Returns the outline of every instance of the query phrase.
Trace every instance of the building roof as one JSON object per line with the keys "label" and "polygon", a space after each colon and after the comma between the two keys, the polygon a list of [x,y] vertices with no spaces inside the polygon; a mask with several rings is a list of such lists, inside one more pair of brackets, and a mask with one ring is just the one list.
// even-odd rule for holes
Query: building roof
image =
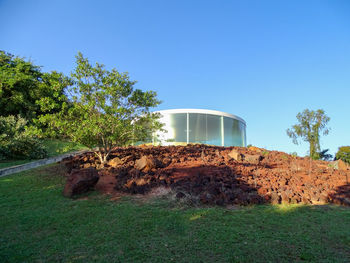
{"label": "building roof", "polygon": [[246,122],[241,118],[235,115],[228,113],[214,110],[200,109],[171,109],[167,110],[163,110],[157,111],[155,112],[162,113],[170,114],[173,113],[196,113],[207,114],[223,116],[231,118],[238,120],[242,122],[246,125]]}

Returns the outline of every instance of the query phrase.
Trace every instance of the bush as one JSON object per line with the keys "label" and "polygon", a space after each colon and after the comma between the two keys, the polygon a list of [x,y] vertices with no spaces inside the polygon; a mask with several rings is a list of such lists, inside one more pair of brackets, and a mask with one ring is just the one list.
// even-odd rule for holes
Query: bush
{"label": "bush", "polygon": [[336,156],[335,158],[336,160],[340,159],[345,162],[349,164],[350,164],[350,146],[341,146],[343,147],[339,147],[337,154],[336,152]]}
{"label": "bush", "polygon": [[18,117],[12,116],[4,117],[0,116],[0,159],[37,159],[46,157],[47,153],[43,145],[39,139],[33,135],[30,134],[26,129],[27,121],[23,118],[19,116]]}

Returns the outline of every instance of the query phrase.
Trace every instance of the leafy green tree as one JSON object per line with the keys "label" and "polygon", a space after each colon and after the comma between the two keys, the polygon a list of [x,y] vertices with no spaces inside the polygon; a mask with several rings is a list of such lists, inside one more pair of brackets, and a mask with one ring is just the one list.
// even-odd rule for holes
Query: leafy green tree
{"label": "leafy green tree", "polygon": [[329,149],[326,149],[319,152],[319,159],[327,161],[330,161],[332,158],[333,160],[333,158],[332,154],[330,154],[328,153]]}
{"label": "leafy green tree", "polygon": [[320,159],[319,151],[320,153],[320,133],[323,132],[323,135],[327,135],[329,133],[329,129],[327,127],[327,123],[329,122],[330,118],[325,114],[324,110],[320,109],[316,111],[305,109],[302,113],[298,113],[296,117],[297,117],[299,123],[291,127],[291,129],[287,129],[287,135],[293,139],[293,143],[298,144],[298,138],[300,137],[305,141],[309,143],[309,154],[312,159]]}
{"label": "leafy green tree", "polygon": [[0,116],[0,159],[35,159],[47,157],[47,153],[41,141],[31,134],[27,132],[27,121],[23,118],[19,116],[16,117],[12,115],[6,117]]}
{"label": "leafy green tree", "polygon": [[130,81],[128,73],[119,73],[116,69],[106,70],[104,65],[97,63],[94,66],[79,52],[76,58],[76,66],[71,75],[74,85],[67,89],[72,101],[72,104],[64,103],[61,111],[54,114],[47,114],[41,117],[41,121],[49,126],[49,128],[58,131],[63,135],[69,137],[72,141],[80,143],[92,149],[98,157],[102,165],[106,162],[111,151],[115,147],[128,145],[137,140],[144,140],[162,126],[157,120],[159,116],[149,112],[150,108],[158,105],[160,102],[156,97],[156,92],[152,91],[143,91],[139,89],[134,89],[135,81]]}
{"label": "leafy green tree", "polygon": [[25,118],[30,122],[39,115],[50,112],[55,112],[60,111],[63,102],[68,100],[63,91],[67,86],[71,85],[71,81],[61,73],[56,72],[46,73],[41,72],[41,68],[35,65],[31,62],[0,50],[0,103],[1,115],[4,116],[14,115],[15,116],[20,115]]}
{"label": "leafy green tree", "polygon": [[339,146],[338,152],[336,154],[335,159],[338,160],[340,159],[345,162],[349,164],[350,164],[350,146],[341,146],[340,148]]}

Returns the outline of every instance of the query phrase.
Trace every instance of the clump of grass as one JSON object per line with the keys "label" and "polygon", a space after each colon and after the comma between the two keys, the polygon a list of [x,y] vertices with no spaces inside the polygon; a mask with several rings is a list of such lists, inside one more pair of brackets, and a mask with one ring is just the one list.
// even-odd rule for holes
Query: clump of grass
{"label": "clump of grass", "polygon": [[288,160],[288,155],[285,154],[280,157],[284,160]]}
{"label": "clump of grass", "polygon": [[260,154],[265,157],[269,155],[269,151],[264,151]]}

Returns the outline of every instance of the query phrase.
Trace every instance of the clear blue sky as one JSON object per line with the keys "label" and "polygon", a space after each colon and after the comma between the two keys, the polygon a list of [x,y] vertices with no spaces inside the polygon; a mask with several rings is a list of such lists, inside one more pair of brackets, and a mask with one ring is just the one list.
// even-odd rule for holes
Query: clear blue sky
{"label": "clear blue sky", "polygon": [[290,153],[295,151],[302,156],[306,154],[308,145],[304,142],[297,147],[286,134],[286,129],[296,123],[296,114],[305,109],[324,109],[331,120],[329,124],[331,131],[329,135],[321,138],[321,147],[334,154],[340,145],[350,145],[350,1],[345,0],[313,1],[235,1],[231,0],[211,1],[154,1],[150,0],[100,1],[30,1],[0,0],[0,49],[31,60],[36,64],[43,66],[44,71],[57,70],[67,74],[74,68],[74,57],[79,50],[93,62],[100,62],[111,68],[129,72],[132,79],[138,81],[137,88],[156,90],[163,103],[156,109],[189,108],[212,109],[231,113],[246,119],[248,143],[272,150],[278,150]]}

